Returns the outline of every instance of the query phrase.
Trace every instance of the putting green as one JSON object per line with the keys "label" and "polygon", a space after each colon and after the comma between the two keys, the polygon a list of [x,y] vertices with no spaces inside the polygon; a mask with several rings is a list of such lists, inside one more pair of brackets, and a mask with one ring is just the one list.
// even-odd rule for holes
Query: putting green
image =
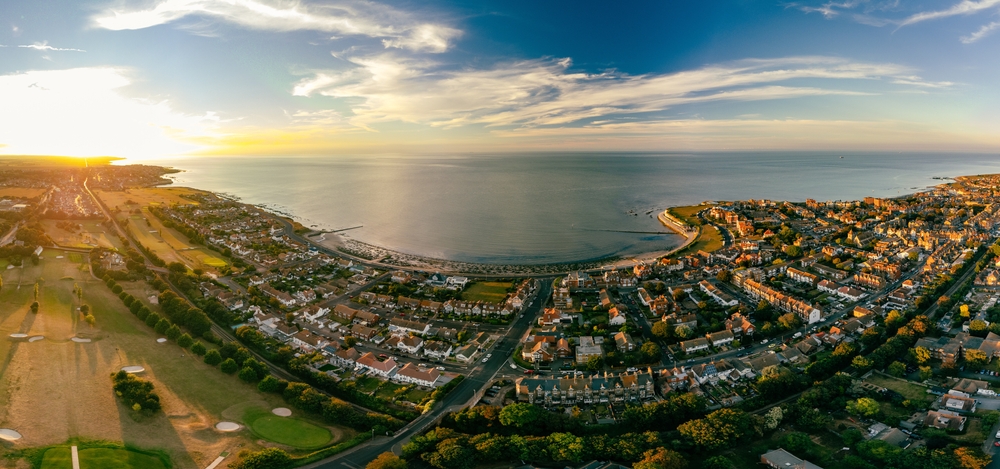
{"label": "putting green", "polygon": [[325,446],[331,441],[332,435],[328,429],[313,424],[293,417],[280,417],[272,414],[268,411],[252,411],[246,413],[244,421],[253,432],[263,438],[278,443],[303,449],[311,449]]}
{"label": "putting green", "polygon": [[[167,469],[162,460],[157,457],[124,449],[102,448],[85,448],[78,451],[81,469]],[[72,467],[70,446],[53,447],[45,452],[41,465],[41,469],[64,469]]]}

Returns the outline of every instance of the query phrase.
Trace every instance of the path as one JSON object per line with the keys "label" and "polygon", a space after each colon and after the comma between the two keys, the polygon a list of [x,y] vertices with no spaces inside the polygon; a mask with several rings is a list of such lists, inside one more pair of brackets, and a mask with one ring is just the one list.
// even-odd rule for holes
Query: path
{"label": "path", "polygon": [[78,451],[78,447],[74,445],[71,447],[71,451],[72,469],[80,469],[80,465]]}

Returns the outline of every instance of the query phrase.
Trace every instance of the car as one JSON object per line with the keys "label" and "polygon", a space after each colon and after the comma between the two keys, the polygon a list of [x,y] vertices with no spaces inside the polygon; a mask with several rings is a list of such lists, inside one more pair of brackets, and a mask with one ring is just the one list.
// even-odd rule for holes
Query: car
{"label": "car", "polygon": [[439,366],[435,368],[440,371],[444,371],[445,369],[445,367],[443,366]]}
{"label": "car", "polygon": [[485,357],[480,361],[483,363],[487,363],[489,359],[489,357]]}
{"label": "car", "polygon": [[767,339],[765,339],[761,341],[761,344],[766,344],[770,341]]}
{"label": "car", "polygon": [[534,370],[525,370],[524,373],[526,375],[531,375],[535,373]]}
{"label": "car", "polygon": [[486,358],[491,358],[492,356],[491,352],[490,354],[489,352],[486,356]]}
{"label": "car", "polygon": [[388,355],[387,355],[383,353],[384,354],[379,354],[379,357],[383,359],[387,359],[388,357]]}
{"label": "car", "polygon": [[1000,447],[1000,441],[995,441],[994,444],[995,447]]}
{"label": "car", "polygon": [[625,370],[628,372],[636,372],[637,370],[638,369],[634,367],[630,367]]}

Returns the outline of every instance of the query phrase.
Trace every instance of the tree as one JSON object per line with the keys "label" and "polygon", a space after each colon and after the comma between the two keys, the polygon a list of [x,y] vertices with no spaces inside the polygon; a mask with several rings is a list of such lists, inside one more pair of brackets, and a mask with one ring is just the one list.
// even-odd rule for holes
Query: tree
{"label": "tree", "polygon": [[848,401],[846,408],[847,411],[852,414],[868,418],[873,418],[881,413],[881,409],[877,401],[867,397],[863,397],[853,401]]}
{"label": "tree", "polygon": [[206,347],[199,341],[195,341],[190,348],[191,352],[198,356],[204,356],[207,352]]}
{"label": "tree", "polygon": [[640,352],[642,356],[642,363],[653,363],[659,361],[661,357],[662,352],[659,346],[655,342],[649,341],[643,344],[640,349]]}
{"label": "tree", "polygon": [[911,350],[910,356],[915,364],[920,365],[924,365],[931,359],[931,355],[928,349],[924,347],[916,347]]}
{"label": "tree", "polygon": [[35,301],[30,305],[30,309],[32,313],[37,313],[39,309],[39,303],[36,301]]}
{"label": "tree", "polygon": [[80,306],[80,312],[85,316],[90,313],[90,306],[85,304]]}
{"label": "tree", "polygon": [[803,254],[801,247],[793,245],[789,245],[784,248],[785,254],[792,258],[797,258],[802,256]]}
{"label": "tree", "polygon": [[249,453],[236,463],[230,466],[232,469],[283,469],[290,468],[293,462],[292,458],[283,450],[276,448],[267,448],[260,451]]}
{"label": "tree", "polygon": [[544,410],[534,405],[526,403],[515,403],[506,406],[501,410],[498,417],[501,424],[505,426],[521,429],[530,427],[534,423],[543,416]]}
{"label": "tree", "polygon": [[700,469],[731,469],[733,465],[731,461],[727,457],[720,455],[716,455],[718,456],[713,456],[705,460],[702,464]]}
{"label": "tree", "polygon": [[262,392],[275,393],[281,393],[288,386],[288,382],[270,375],[263,378],[258,384],[258,390]]}
{"label": "tree", "polygon": [[175,273],[182,274],[186,273],[187,269],[185,265],[179,262],[171,262],[167,267],[170,271]]}
{"label": "tree", "polygon": [[34,285],[34,300],[37,301],[39,296],[39,284],[37,281]]}
{"label": "tree", "polygon": [[595,355],[588,358],[586,365],[588,371],[595,372],[599,371],[603,366],[603,359],[600,355]]}
{"label": "tree", "polygon": [[[258,377],[256,372],[253,368],[249,367],[243,367],[239,372],[238,377],[243,381],[249,383],[253,383],[257,381]],[[233,363],[235,364],[235,360]],[[225,362],[222,363],[225,364]]]}
{"label": "tree", "polygon": [[922,381],[930,379],[933,375],[931,366],[919,366],[919,376]]}
{"label": "tree", "polygon": [[161,318],[158,313],[152,312],[146,317],[145,322],[149,327],[155,327],[157,323],[161,320]]}
{"label": "tree", "polygon": [[228,374],[232,374],[236,372],[239,368],[237,362],[231,358],[228,358],[221,362],[220,367],[221,371]]}
{"label": "tree", "polygon": [[970,322],[969,329],[970,334],[979,337],[985,337],[989,330],[989,325],[984,321],[980,319],[976,319]]}
{"label": "tree", "polygon": [[678,325],[674,331],[676,336],[685,340],[689,338],[694,334],[691,328],[685,325]]}
{"label": "tree", "polygon": [[169,340],[175,341],[179,338],[182,333],[179,327],[175,323],[166,329],[165,334]]}
{"label": "tree", "polygon": [[689,439],[696,445],[707,450],[716,450],[732,444],[753,432],[752,417],[742,411],[729,408],[724,408],[713,412],[704,418],[691,420],[677,427],[682,436]]}
{"label": "tree", "polygon": [[171,327],[171,323],[165,318],[160,318],[154,326],[154,330],[160,334],[164,334]]}
{"label": "tree", "polygon": [[185,333],[176,338],[177,345],[181,346],[181,347],[186,349],[192,345],[194,341],[190,335]]}
{"label": "tree", "polygon": [[687,462],[681,454],[663,447],[647,450],[643,455],[643,459],[631,466],[635,469],[684,469],[688,466]]}
{"label": "tree", "polygon": [[658,321],[652,325],[651,330],[652,334],[656,337],[661,340],[667,340],[670,336],[671,330],[668,323],[662,321]]}
{"label": "tree", "polygon": [[991,457],[983,453],[980,448],[965,447],[961,447],[954,450],[954,454],[961,469],[984,469],[991,461]]}
{"label": "tree", "polygon": [[962,304],[959,308],[960,317],[964,319],[968,319],[970,316],[970,310],[968,305],[966,304]]}
{"label": "tree", "polygon": [[801,324],[799,316],[793,313],[788,313],[783,315],[778,318],[778,322],[780,326],[787,330],[797,329]]}
{"label": "tree", "polygon": [[965,361],[968,366],[975,369],[980,369],[988,363],[988,357],[984,351],[977,349],[970,348],[970,349],[965,350]]}
{"label": "tree", "polygon": [[849,428],[842,432],[841,436],[844,446],[851,447],[856,444],[864,440],[864,436],[858,429],[854,428]]}
{"label": "tree", "polygon": [[863,355],[859,355],[854,357],[852,361],[852,366],[862,372],[866,371],[873,366],[872,360]]}
{"label": "tree", "polygon": [[906,368],[904,364],[898,361],[895,361],[888,366],[888,373],[893,376],[897,377],[901,377],[905,375],[905,368]]}
{"label": "tree", "polygon": [[92,315],[91,314],[87,314],[84,318],[85,322],[90,326],[92,327],[94,326],[96,322],[96,318]]}
{"label": "tree", "polygon": [[204,357],[204,363],[214,366],[222,362],[223,360],[218,350],[215,349],[207,351]]}
{"label": "tree", "polygon": [[726,269],[722,269],[716,276],[716,279],[720,281],[721,282],[727,282],[731,280],[732,276],[730,271]]}
{"label": "tree", "polygon": [[783,418],[783,411],[780,406],[773,406],[764,416],[764,423],[765,427],[769,430],[773,430],[777,428]]}
{"label": "tree", "polygon": [[366,465],[365,469],[408,469],[407,461],[388,451],[381,454],[375,459],[370,462]]}

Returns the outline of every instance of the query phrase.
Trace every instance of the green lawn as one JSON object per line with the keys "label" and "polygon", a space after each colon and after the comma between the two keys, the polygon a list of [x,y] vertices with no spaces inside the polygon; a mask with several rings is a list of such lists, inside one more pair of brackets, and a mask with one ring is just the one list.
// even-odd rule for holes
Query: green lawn
{"label": "green lawn", "polygon": [[918,384],[887,377],[874,373],[865,381],[894,391],[899,393],[909,400],[928,404],[934,400],[934,396],[926,392],[927,388]]}
{"label": "green lawn", "polygon": [[506,298],[508,289],[512,286],[512,282],[476,282],[469,285],[462,294],[462,298],[467,301],[482,301],[494,303],[502,302]]}
{"label": "green lawn", "polygon": [[302,449],[312,449],[322,447],[330,443],[332,436],[329,430],[306,421],[292,417],[280,417],[272,414],[266,410],[257,408],[247,409],[243,420],[254,433],[261,437],[274,442]]}
{"label": "green lawn", "polygon": [[[87,448],[78,450],[81,469],[167,469],[162,460],[158,457],[123,449],[101,448]],[[67,446],[50,448],[45,452],[40,469],[62,469],[71,468],[71,449]]]}
{"label": "green lawn", "polygon": [[395,391],[403,387],[402,385],[397,384],[389,382],[385,382],[382,386],[380,386],[376,393],[376,397],[390,400],[395,397]]}
{"label": "green lawn", "polygon": [[426,397],[430,395],[431,391],[419,389],[415,387],[410,390],[404,395],[404,399],[410,402],[420,404]]}
{"label": "green lawn", "polygon": [[715,205],[698,205],[694,206],[689,206],[673,207],[668,209],[669,213],[675,217],[693,226],[701,225],[700,219],[696,216],[698,212],[707,208],[714,206]]}
{"label": "green lawn", "polygon": [[381,381],[375,378],[366,376],[360,378],[356,380],[356,389],[360,392],[366,393],[370,393],[374,391],[378,388],[381,383]]}

